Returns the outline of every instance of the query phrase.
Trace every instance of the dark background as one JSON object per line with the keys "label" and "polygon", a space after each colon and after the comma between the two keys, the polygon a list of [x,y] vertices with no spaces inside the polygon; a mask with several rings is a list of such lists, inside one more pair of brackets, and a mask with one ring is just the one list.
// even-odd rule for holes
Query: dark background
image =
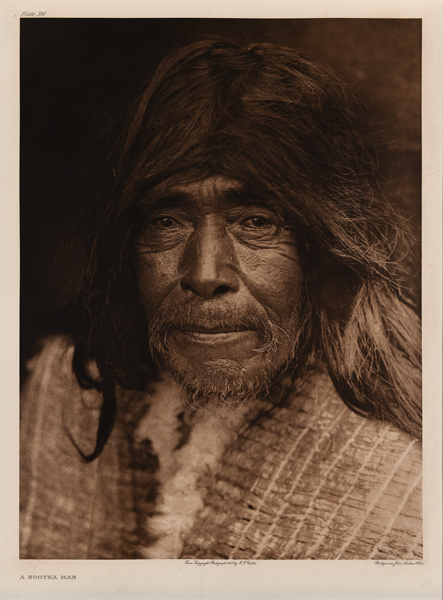
{"label": "dark background", "polygon": [[[21,19],[21,133],[20,137],[21,293],[21,353],[23,362],[32,354],[35,340],[44,331],[48,317],[65,306],[71,298],[81,271],[66,241],[71,226],[87,193],[89,172],[91,140],[105,108],[132,95],[166,53],[202,34],[219,33],[240,37],[256,32],[260,37],[304,50],[336,70],[366,104],[373,118],[373,126],[381,141],[379,158],[383,190],[397,208],[409,218],[415,232],[419,231],[421,203],[421,21],[417,19],[290,19],[263,20],[257,19]],[[419,284],[419,269],[408,260],[409,278],[416,289]]]}

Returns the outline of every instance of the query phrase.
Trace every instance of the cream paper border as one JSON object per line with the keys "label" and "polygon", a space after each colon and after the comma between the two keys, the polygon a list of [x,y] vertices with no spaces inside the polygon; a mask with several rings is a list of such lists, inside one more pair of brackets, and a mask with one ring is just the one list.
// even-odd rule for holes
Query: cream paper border
{"label": "cream paper border", "polygon": [[[442,66],[442,4],[436,0],[375,0],[369,1],[307,0],[205,0],[175,0],[164,4],[159,0],[35,0],[22,2],[3,0],[0,10],[0,36],[1,50],[0,73],[2,87],[0,208],[1,330],[0,358],[2,401],[1,435],[0,598],[11,599],[147,599],[209,600],[312,599],[428,599],[441,598],[441,367],[442,363],[441,342],[442,327],[441,310],[441,226],[442,106],[441,102]],[[256,565],[190,566],[181,561],[120,561],[18,560],[18,358],[19,225],[18,214],[19,66],[19,18],[23,11],[33,12],[46,11],[46,17],[184,17],[273,18],[422,18],[423,29],[423,315],[425,423],[424,428],[424,482],[425,494],[424,517],[425,557],[423,565],[380,566],[368,561],[259,561]],[[29,580],[28,575],[77,575],[75,580]]]}

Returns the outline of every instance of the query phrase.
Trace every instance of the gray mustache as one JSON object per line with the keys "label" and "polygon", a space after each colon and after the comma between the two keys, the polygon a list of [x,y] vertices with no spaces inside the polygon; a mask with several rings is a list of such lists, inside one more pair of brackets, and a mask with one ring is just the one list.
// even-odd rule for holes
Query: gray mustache
{"label": "gray mustache", "polygon": [[272,325],[267,313],[258,310],[254,307],[240,310],[236,308],[224,309],[220,307],[203,307],[188,305],[178,305],[176,306],[166,306],[161,309],[156,317],[155,321],[162,323],[167,327],[186,328],[200,327],[209,329],[214,328],[228,328],[232,330],[245,329],[256,329],[264,332],[268,330]]}
{"label": "gray mustache", "polygon": [[276,347],[278,337],[277,326],[272,323],[266,312],[255,307],[247,306],[240,309],[236,307],[208,306],[182,304],[180,305],[167,305],[162,307],[154,319],[150,322],[149,331],[150,348],[153,354],[163,354],[167,352],[169,345],[169,333],[172,328],[185,329],[218,329],[232,331],[248,329],[255,330],[263,340],[263,348],[270,349]]}

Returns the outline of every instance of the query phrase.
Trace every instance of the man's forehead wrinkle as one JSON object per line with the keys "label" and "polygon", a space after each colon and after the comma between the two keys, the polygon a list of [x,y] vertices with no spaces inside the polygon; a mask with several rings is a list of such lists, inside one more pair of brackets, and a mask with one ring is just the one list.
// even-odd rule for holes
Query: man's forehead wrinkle
{"label": "man's forehead wrinkle", "polygon": [[181,207],[185,208],[196,204],[203,204],[215,201],[221,204],[237,206],[257,203],[257,198],[244,190],[242,185],[238,182],[230,180],[211,180],[209,181],[203,180],[188,185],[188,184],[171,187],[169,190],[163,190],[157,194],[155,192],[150,194],[145,204],[146,204],[152,209],[164,207]]}
{"label": "man's forehead wrinkle", "polygon": [[174,186],[171,190],[172,194],[176,191],[183,192],[196,198],[204,199],[209,198],[225,197],[231,193],[235,192],[238,193],[243,186],[239,181],[220,176],[214,176],[183,185]]}
{"label": "man's forehead wrinkle", "polygon": [[215,175],[188,182],[175,184],[169,186],[164,183],[150,190],[141,202],[141,206],[150,212],[168,208],[191,210],[197,206],[212,205],[216,202],[220,204],[220,209],[224,208],[226,210],[256,205],[260,205],[269,208],[286,219],[291,215],[286,215],[285,204],[276,197],[272,190],[265,189],[251,181],[244,182],[227,176]]}
{"label": "man's forehead wrinkle", "polygon": [[176,201],[188,199],[204,194],[221,195],[235,189],[239,191],[243,184],[235,180],[221,176],[203,177],[199,179],[183,183],[163,182],[147,191],[144,195],[142,202],[147,204],[168,199]]}
{"label": "man's forehead wrinkle", "polygon": [[189,203],[211,201],[216,200],[222,204],[236,206],[246,206],[256,204],[268,206],[280,212],[283,207],[273,198],[271,193],[264,193],[255,189],[252,185],[245,184],[236,180],[219,177],[221,178],[214,179],[203,180],[189,184],[174,186],[167,192],[158,197],[158,204],[176,205]]}

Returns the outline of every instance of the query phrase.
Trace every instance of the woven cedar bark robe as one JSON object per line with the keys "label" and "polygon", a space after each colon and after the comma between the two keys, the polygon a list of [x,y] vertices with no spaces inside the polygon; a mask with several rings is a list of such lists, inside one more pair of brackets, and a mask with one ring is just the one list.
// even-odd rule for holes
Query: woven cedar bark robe
{"label": "woven cedar bark robe", "polygon": [[363,419],[349,410],[338,397],[327,375],[318,373],[287,403],[275,406],[268,403],[232,411],[191,414],[184,404],[177,386],[167,379],[142,394],[120,394],[117,423],[99,459],[87,464],[76,451],[71,439],[86,453],[93,449],[101,398],[97,392],[80,390],[71,369],[72,349],[63,338],[48,339],[42,351],[30,364],[31,375],[23,392],[21,444],[21,558],[52,559],[191,558],[272,559],[415,559],[422,558],[421,497],[421,450],[417,441],[388,424]]}

